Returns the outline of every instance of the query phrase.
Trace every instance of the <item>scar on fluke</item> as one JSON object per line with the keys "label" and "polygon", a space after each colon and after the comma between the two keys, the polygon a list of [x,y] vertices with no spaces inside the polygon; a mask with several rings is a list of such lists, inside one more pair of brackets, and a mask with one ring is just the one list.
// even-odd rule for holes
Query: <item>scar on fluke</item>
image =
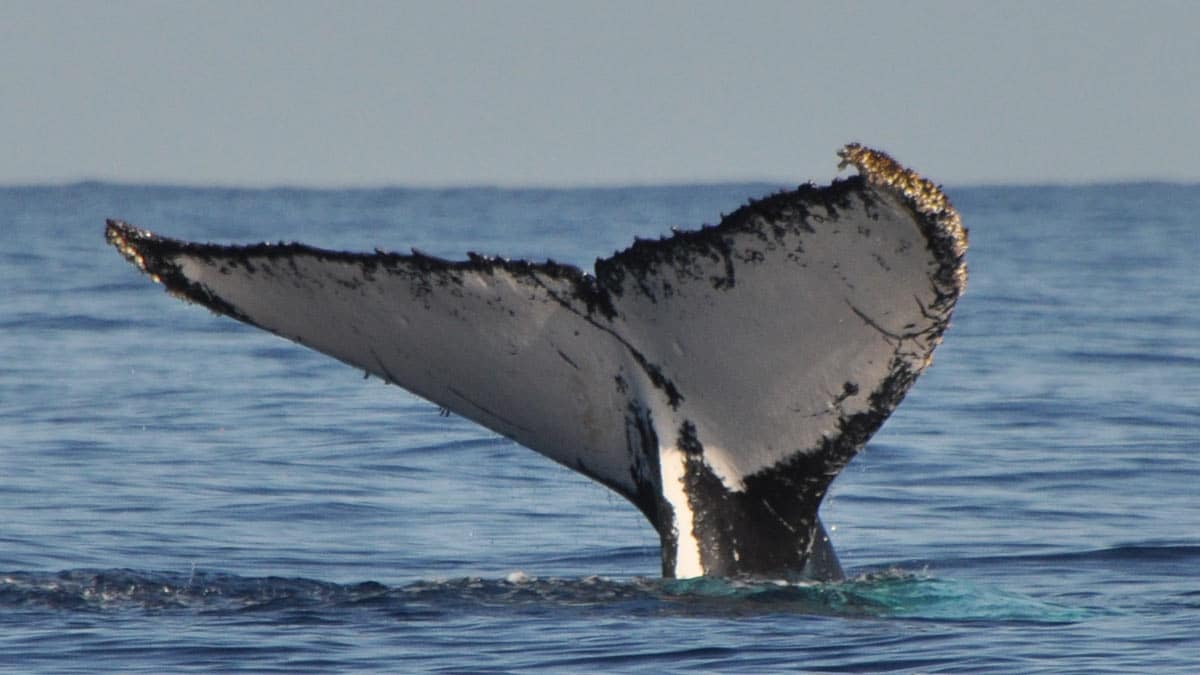
{"label": "scar on fluke", "polygon": [[942,189],[880,152],[853,143],[840,150],[841,165],[858,173],[823,186],[809,184],[750,201],[714,224],[643,240],[596,262],[592,274],[563,263],[513,260],[469,253],[460,261],[417,253],[329,251],[294,243],[231,246],[171,240],[114,219],[107,222],[106,237],[126,259],[178,297],[320,351],[514,440],[614,490],[637,507],[659,534],[663,575],[835,579],[843,573],[817,512],[831,482],[880,427],[930,362],[966,282],[966,230]]}

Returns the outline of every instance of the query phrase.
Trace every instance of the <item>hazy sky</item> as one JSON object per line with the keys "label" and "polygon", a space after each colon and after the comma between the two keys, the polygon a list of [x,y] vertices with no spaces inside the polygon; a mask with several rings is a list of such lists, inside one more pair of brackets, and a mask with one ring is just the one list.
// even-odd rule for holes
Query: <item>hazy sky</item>
{"label": "hazy sky", "polygon": [[97,179],[227,185],[532,184],[551,185],[739,179],[827,180],[834,175],[837,148],[852,139],[884,149],[938,182],[950,184],[1159,178],[1200,181],[1200,3],[1112,2],[579,2],[59,2],[2,0],[0,12],[0,184]]}

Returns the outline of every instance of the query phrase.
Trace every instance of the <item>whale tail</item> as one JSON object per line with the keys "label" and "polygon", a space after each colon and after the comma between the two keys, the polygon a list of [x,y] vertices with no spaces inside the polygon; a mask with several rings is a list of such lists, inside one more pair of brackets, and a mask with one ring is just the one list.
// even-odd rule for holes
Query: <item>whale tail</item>
{"label": "whale tail", "polygon": [[661,534],[664,576],[733,575],[829,578],[841,573],[816,512],[831,481],[876,431],[929,363],[965,283],[966,233],[955,210],[937,187],[878,152],[852,144],[839,153],[860,174],[820,188],[810,185],[749,202],[718,224],[657,240],[638,240],[628,249],[596,262],[594,276],[572,266],[469,255],[465,261],[449,261],[420,254],[334,252],[297,244],[226,246],[176,241],[110,219],[105,236],[126,258],[177,296],[307,346],[411,391],[606,485],[635,504]]}

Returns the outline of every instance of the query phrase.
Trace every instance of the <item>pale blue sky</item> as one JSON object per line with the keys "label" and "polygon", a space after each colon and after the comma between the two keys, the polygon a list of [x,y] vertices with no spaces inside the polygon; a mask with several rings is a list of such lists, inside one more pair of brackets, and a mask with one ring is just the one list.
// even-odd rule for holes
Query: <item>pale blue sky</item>
{"label": "pale blue sky", "polygon": [[832,177],[837,147],[854,139],[886,150],[933,179],[946,184],[1133,179],[1200,180],[1200,3],[1114,2],[561,2],[6,2],[0,7],[0,184],[88,179],[234,185],[528,184],[555,185],[766,179],[791,182]]}

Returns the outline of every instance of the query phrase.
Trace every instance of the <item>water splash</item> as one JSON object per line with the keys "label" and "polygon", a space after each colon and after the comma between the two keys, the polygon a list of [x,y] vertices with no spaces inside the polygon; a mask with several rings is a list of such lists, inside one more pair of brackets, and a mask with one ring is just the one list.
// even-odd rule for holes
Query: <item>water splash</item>
{"label": "water splash", "polygon": [[372,582],[341,584],[301,578],[249,577],[192,570],[183,574],[118,569],[114,570],[69,570],[56,573],[14,572],[0,574],[0,607],[81,611],[164,610],[215,612],[307,612],[334,616],[344,611],[374,610],[415,620],[501,612],[578,612],[632,616],[705,616],[810,615],[962,621],[1074,622],[1088,617],[1086,611],[972,583],[900,571],[872,573],[839,583],[797,583],[708,578],[669,580],[636,578],[621,580],[593,577],[571,579],[530,577],[518,570],[501,579],[469,578],[420,581],[394,587]]}
{"label": "water splash", "polygon": [[666,595],[694,601],[722,599],[741,611],[757,609],[756,613],[783,612],[840,616],[966,621],[986,620],[991,621],[1071,622],[1086,619],[1086,611],[1039,600],[1035,598],[973,583],[898,570],[865,574],[839,583],[795,583],[727,580],[706,578],[663,582]]}

